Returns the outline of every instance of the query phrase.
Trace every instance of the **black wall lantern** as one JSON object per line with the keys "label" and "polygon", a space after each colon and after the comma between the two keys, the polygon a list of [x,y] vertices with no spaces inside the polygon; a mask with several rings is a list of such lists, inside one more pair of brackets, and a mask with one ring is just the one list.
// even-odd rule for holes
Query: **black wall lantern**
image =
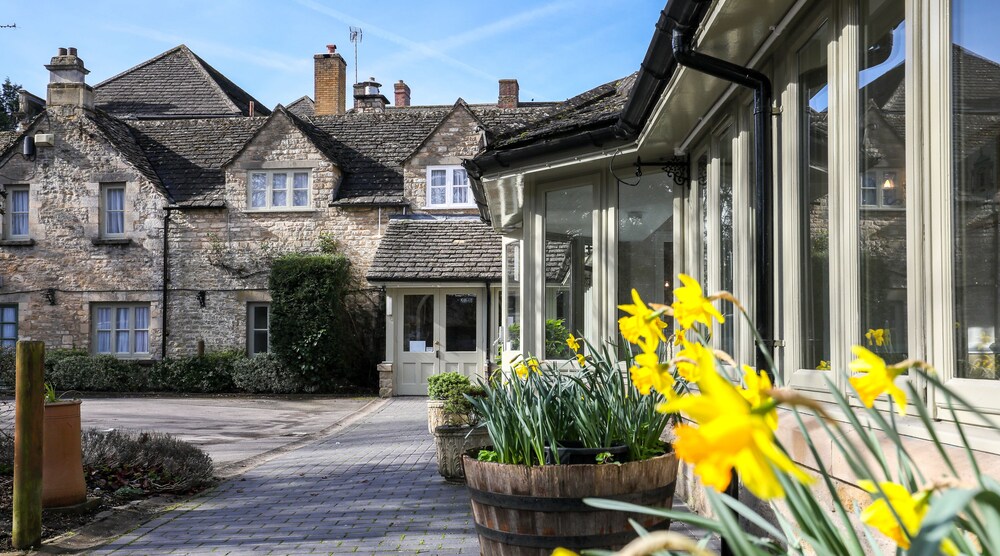
{"label": "black wall lantern", "polygon": [[56,288],[48,288],[44,293],[44,297],[47,302],[52,306],[56,305]]}
{"label": "black wall lantern", "polygon": [[197,292],[197,299],[200,307],[203,308],[206,306],[206,298],[207,294],[205,290],[201,290]]}

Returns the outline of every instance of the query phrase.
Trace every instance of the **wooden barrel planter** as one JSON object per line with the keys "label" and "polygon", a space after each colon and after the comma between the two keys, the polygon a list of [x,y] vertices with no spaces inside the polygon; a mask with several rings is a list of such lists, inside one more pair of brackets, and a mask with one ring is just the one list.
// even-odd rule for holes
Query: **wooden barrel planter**
{"label": "wooden barrel planter", "polygon": [[583,499],[593,497],[619,500],[642,505],[664,508],[672,508],[678,466],[675,454],[671,453],[646,460],[615,465],[598,465],[594,464],[530,466],[480,462],[466,455],[463,460],[481,552],[484,556],[548,556],[554,548],[562,546],[576,551],[587,548],[619,549],[637,536],[627,519],[633,518],[649,531],[669,528],[669,520],[653,516],[597,509],[584,504]]}

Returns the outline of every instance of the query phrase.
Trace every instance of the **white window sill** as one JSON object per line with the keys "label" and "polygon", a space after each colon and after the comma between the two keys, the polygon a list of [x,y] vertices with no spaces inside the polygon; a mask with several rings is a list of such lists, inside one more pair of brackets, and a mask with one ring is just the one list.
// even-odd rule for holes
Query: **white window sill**
{"label": "white window sill", "polygon": [[429,211],[442,210],[476,210],[477,206],[474,204],[469,205],[427,205],[423,207],[423,210]]}
{"label": "white window sill", "polygon": [[301,208],[293,208],[253,209],[245,209],[241,212],[245,214],[268,214],[291,213],[313,213],[317,212],[317,209],[310,207],[305,207]]}

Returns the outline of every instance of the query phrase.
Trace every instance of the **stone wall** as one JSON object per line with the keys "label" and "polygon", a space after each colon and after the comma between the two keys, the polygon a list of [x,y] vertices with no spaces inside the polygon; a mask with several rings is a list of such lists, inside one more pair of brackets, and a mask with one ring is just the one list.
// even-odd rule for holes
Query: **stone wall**
{"label": "stone wall", "polygon": [[[150,303],[150,351],[159,354],[161,309],[162,241],[164,194],[112,148],[103,133],[78,109],[59,107],[57,112],[37,122],[29,134],[50,133],[55,136],[55,147],[38,147],[32,161],[22,157],[19,143],[14,153],[0,164],[0,184],[29,186],[29,242],[0,241],[0,304],[14,303],[19,307],[19,339],[44,341],[48,347],[90,349],[92,304],[110,302]],[[125,183],[125,244],[100,244],[100,193],[101,183]]]}

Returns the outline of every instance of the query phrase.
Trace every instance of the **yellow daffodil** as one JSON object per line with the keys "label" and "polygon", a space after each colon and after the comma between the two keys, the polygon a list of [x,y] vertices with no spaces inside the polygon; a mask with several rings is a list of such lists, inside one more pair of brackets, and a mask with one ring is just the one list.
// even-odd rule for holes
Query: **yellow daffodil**
{"label": "yellow daffodil", "polygon": [[703,372],[715,372],[715,357],[711,350],[698,342],[688,342],[683,339],[681,344],[682,348],[677,354],[675,361],[679,375],[688,381],[694,383],[698,382]]}
{"label": "yellow daffodil", "polygon": [[[769,391],[773,388],[770,379],[766,373],[762,371],[758,373],[756,370],[748,365],[742,365],[744,387],[738,391],[750,405],[753,410],[757,410],[773,403]],[[765,417],[771,430],[777,430],[777,411],[769,410],[764,413]]]}
{"label": "yellow daffodil", "polygon": [[652,388],[665,395],[669,400],[673,393],[674,378],[669,371],[669,365],[661,363],[657,353],[644,352],[635,356],[635,365],[630,368],[630,375],[634,384],[641,394],[648,395]]}
{"label": "yellow daffodil", "polygon": [[619,305],[618,308],[631,315],[619,318],[619,328],[622,335],[628,342],[649,348],[651,350],[655,349],[660,341],[667,341],[662,331],[667,325],[659,318],[659,314],[643,302],[636,290],[632,289],[633,304]]}
{"label": "yellow daffodil", "polygon": [[534,372],[537,374],[541,374],[539,363],[536,358],[529,358],[528,360],[519,362],[514,368],[514,371],[517,376],[522,379],[526,379],[530,372]]}
{"label": "yellow daffodil", "polygon": [[[878,498],[862,511],[861,517],[862,521],[893,540],[899,547],[905,550],[909,549],[911,538],[917,535],[920,525],[930,508],[931,490],[920,490],[912,494],[902,485],[891,482],[880,482],[879,484],[885,497],[880,497],[878,489],[872,481],[863,480],[858,483],[860,487]],[[942,552],[949,555],[958,553],[957,547],[947,538],[940,547]]]}
{"label": "yellow daffodil", "polygon": [[882,358],[861,346],[853,346],[852,351],[859,358],[850,363],[849,368],[856,373],[863,373],[862,375],[852,377],[848,380],[857,391],[860,399],[865,406],[871,407],[877,397],[884,393],[888,393],[896,403],[898,413],[905,416],[907,395],[894,383],[894,379],[903,373],[906,369],[905,367],[888,365]]}
{"label": "yellow daffodil", "polygon": [[775,473],[775,468],[804,483],[812,481],[774,442],[774,428],[778,422],[774,403],[767,403],[755,408],[747,398],[763,399],[763,383],[758,376],[757,393],[745,395],[713,369],[707,372],[703,368],[699,383],[701,394],[683,396],[661,405],[658,410],[668,413],[681,412],[697,423],[698,428],[682,424],[675,428],[674,448],[678,457],[694,466],[694,470],[704,484],[721,492],[729,485],[733,467],[739,472],[746,487],[758,497],[765,500],[784,496],[784,491]]}
{"label": "yellow daffodil", "polygon": [[539,363],[536,359],[530,358],[527,363],[530,369],[537,374],[541,374]]}
{"label": "yellow daffodil", "polygon": [[686,274],[680,274],[679,278],[684,285],[674,290],[675,301],[672,305],[675,317],[682,328],[690,328],[694,322],[700,322],[710,327],[713,318],[720,323],[724,323],[725,319],[709,299],[705,298],[702,288],[696,280]]}
{"label": "yellow daffodil", "polygon": [[514,372],[519,378],[523,379],[527,378],[530,371],[526,365],[522,362],[517,364],[514,368]]}
{"label": "yellow daffodil", "polygon": [[576,356],[577,361],[581,368],[586,366],[586,359],[584,355],[582,354],[577,353]]}
{"label": "yellow daffodil", "polygon": [[869,329],[865,336],[869,345],[883,346],[888,339],[888,330],[880,328],[881,329]]}
{"label": "yellow daffodil", "polygon": [[831,366],[829,361],[825,360],[821,360],[817,366],[816,365],[816,370],[831,370]]}
{"label": "yellow daffodil", "polygon": [[579,556],[577,553],[562,547],[558,547],[552,552],[551,556]]}
{"label": "yellow daffodil", "polygon": [[568,347],[575,352],[580,352],[580,345],[577,338],[574,337],[574,335],[570,334],[566,341]]}

